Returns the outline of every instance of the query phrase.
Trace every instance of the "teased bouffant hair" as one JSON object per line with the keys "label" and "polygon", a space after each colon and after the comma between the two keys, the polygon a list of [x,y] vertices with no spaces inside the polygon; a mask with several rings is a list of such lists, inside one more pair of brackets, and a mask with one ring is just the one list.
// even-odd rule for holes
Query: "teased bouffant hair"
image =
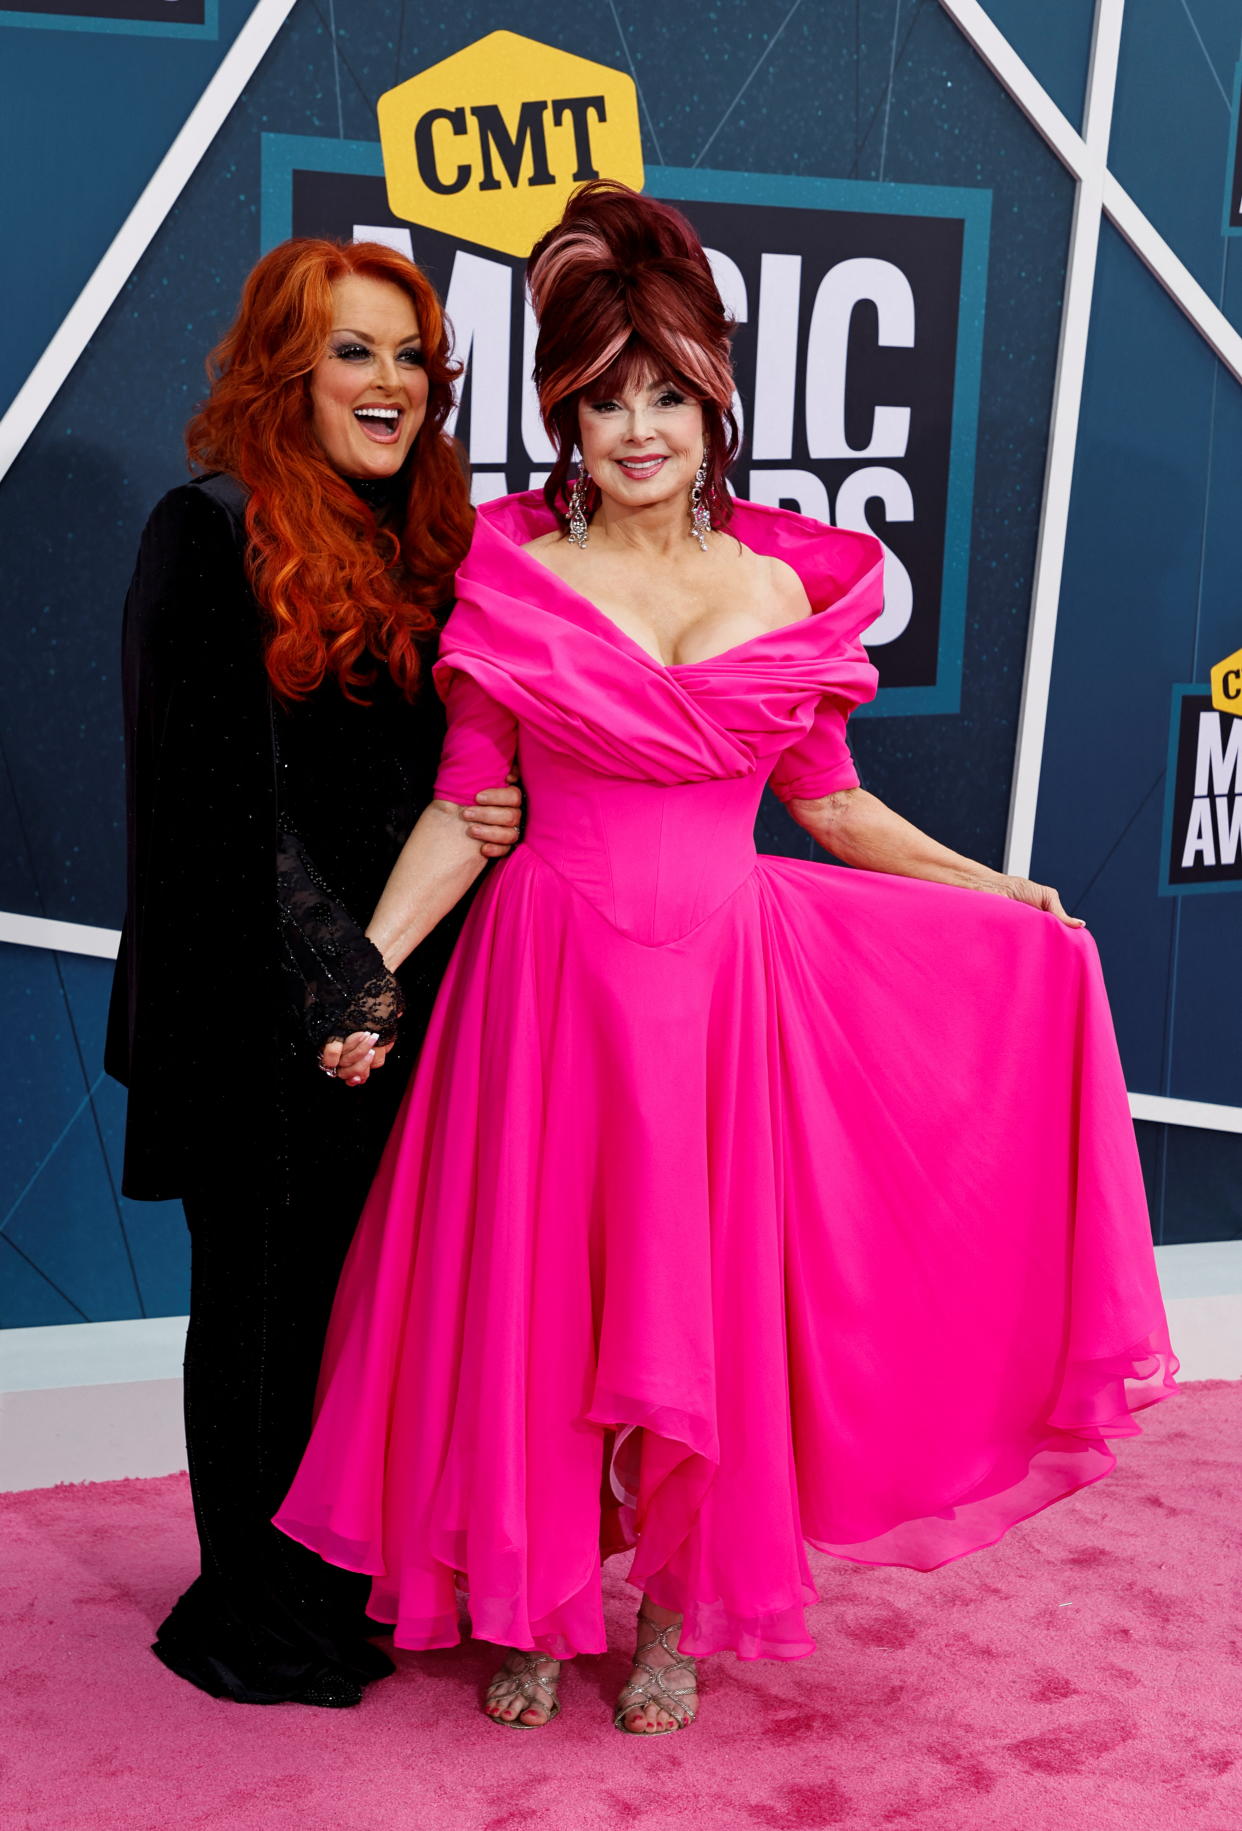
{"label": "teased bouffant hair", "polygon": [[[620,392],[648,373],[677,386],[703,405],[707,472],[704,493],[715,527],[724,526],[732,509],[724,478],[738,451],[739,434],[732,408],[734,385],[729,349],[733,328],[697,234],[681,213],[618,182],[599,180],[586,183],[573,194],[559,223],[536,244],[528,260],[527,279],[539,327],[533,371],[541,412],[556,455],[543,494],[563,527],[567,521],[568,475],[578,434],[578,408],[585,389]],[[584,506],[589,514],[599,501],[593,485]]]}
{"label": "teased bouffant hair", "polygon": [[[449,336],[438,296],[426,277],[404,256],[382,245],[296,237],[277,246],[259,261],[246,281],[236,320],[208,359],[210,395],[187,427],[187,447],[192,467],[229,472],[247,487],[248,572],[254,593],[267,615],[266,666],[273,688],[284,700],[299,700],[333,674],[347,697],[359,700],[382,660],[403,692],[412,699],[419,679],[422,639],[437,626],[436,610],[451,596],[452,577],[469,546],[473,517],[467,485],[453,445],[443,430],[459,368],[449,357]],[[325,351],[333,320],[331,286],[353,274],[393,283],[408,294],[417,316],[429,386],[426,414],[407,461],[408,498],[396,528],[379,527],[374,513],[331,467],[311,428],[310,373]]]}

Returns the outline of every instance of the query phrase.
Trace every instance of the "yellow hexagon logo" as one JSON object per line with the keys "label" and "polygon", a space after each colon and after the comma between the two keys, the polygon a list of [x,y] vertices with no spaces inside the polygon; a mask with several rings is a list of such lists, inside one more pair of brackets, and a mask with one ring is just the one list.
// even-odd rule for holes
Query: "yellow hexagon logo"
{"label": "yellow hexagon logo", "polygon": [[1210,676],[1212,705],[1217,711],[1242,716],[1242,648],[1211,667]]}
{"label": "yellow hexagon logo", "polygon": [[641,190],[644,176],[635,85],[630,75],[507,31],[496,31],[385,93],[377,104],[389,204],[395,216],[515,256],[523,256],[558,218],[575,186],[591,177],[612,177]]}

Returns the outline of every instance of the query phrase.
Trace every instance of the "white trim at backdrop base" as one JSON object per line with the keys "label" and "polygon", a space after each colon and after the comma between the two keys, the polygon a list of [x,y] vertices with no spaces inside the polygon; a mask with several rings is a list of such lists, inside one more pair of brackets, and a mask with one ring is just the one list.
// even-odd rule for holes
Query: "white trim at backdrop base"
{"label": "white trim at backdrop base", "polygon": [[114,960],[119,950],[120,932],[110,929],[12,913],[0,913],[0,941],[54,951],[79,954]]}
{"label": "white trim at backdrop base", "polygon": [[[181,1370],[186,1321],[183,1317],[0,1331],[0,1493],[64,1483],[169,1474],[185,1468]],[[1242,1241],[1162,1247],[1156,1253],[1174,1347],[1183,1360],[1182,1379],[1242,1379]]]}

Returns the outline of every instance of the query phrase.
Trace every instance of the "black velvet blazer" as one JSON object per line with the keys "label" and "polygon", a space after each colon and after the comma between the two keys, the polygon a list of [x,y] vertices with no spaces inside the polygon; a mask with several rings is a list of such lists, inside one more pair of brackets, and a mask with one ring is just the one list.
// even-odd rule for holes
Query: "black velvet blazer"
{"label": "black velvet blazer", "polygon": [[[355,949],[400,847],[431,793],[444,731],[443,711],[431,681],[429,647],[421,694],[411,706],[380,667],[365,707],[346,700],[332,682],[290,708],[273,700],[263,661],[263,617],[245,576],[244,492],[233,479],[215,475],[180,486],[161,499],[146,526],[125,607],[123,643],[128,849],[128,907],[113,987],[105,1066],[129,1091],[123,1189],[131,1198],[162,1199],[190,1192],[230,1163],[241,1176],[273,1157],[276,1112],[296,1104],[315,1068],[301,1022],[317,959]],[[460,919],[442,925],[400,971],[409,1014],[402,1031],[416,1042]]]}

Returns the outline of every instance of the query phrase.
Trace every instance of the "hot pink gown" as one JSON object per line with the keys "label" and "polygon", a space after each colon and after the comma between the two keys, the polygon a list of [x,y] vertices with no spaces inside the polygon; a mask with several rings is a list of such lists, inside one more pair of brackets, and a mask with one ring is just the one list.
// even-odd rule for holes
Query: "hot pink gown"
{"label": "hot pink gown", "polygon": [[504,777],[516,748],[529,805],[524,843],[487,878],[470,915],[338,1290],[312,1440],[276,1523],[332,1562],[374,1575],[372,1610],[412,1649],[455,1644],[463,1589],[476,1636],[560,1655],[603,1650],[600,1556],[635,1544],[631,1581],[685,1616],[684,1650],[789,1658],[809,1653],[807,1542],[846,1559],[927,1569],[993,1542],[1014,1524],[1111,1470],[1107,1437],[1135,1434],[1132,1412],[1166,1395],[1175,1367],[1163,1318],[1130,1115],[1095,950],[1089,935],[991,894],[755,854],[752,828],[762,787],[809,799],[856,784],[845,719],[876,683],[857,636],[880,611],[879,544],[775,509],[738,503],[733,533],[797,568],[816,614],[704,661],[664,667],[520,547],[553,524],[539,497],[528,494],[483,507],[436,672],[452,721],[437,793],[460,804]]}

